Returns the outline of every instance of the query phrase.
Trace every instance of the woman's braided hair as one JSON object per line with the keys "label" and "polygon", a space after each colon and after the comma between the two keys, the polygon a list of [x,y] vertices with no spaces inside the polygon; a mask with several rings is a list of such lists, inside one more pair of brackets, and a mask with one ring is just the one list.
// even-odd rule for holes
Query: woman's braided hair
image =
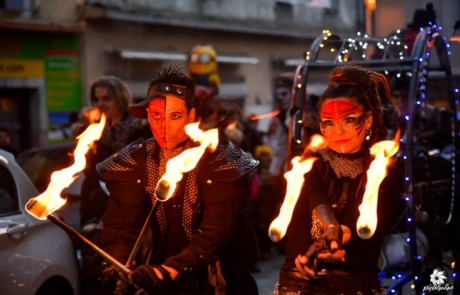
{"label": "woman's braided hair", "polygon": [[335,68],[330,76],[327,88],[318,101],[318,109],[320,109],[326,100],[341,98],[348,98],[363,107],[364,114],[371,110],[373,118],[373,122],[371,128],[372,134],[369,143],[369,147],[374,143],[385,139],[387,135],[387,129],[384,124],[382,103],[388,104],[389,103],[393,105],[397,113],[399,113],[399,109],[390,94],[389,86],[385,76],[379,73],[371,71],[355,65],[347,65]]}

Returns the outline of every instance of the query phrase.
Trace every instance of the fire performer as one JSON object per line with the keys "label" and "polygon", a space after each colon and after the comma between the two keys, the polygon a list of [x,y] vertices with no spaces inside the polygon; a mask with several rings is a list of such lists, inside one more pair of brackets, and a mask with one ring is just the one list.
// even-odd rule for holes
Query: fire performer
{"label": "fire performer", "polygon": [[287,253],[274,294],[278,295],[297,294],[361,294],[365,295],[386,294],[379,284],[377,267],[381,244],[385,235],[401,213],[404,205],[400,200],[403,182],[402,172],[396,167],[389,168],[387,176],[382,182],[379,189],[377,213],[378,221],[374,235],[368,239],[362,239],[357,235],[356,226],[359,215],[358,208],[362,201],[367,180],[366,173],[371,161],[369,148],[375,143],[385,139],[387,131],[383,124],[381,101],[387,101],[393,104],[385,78],[380,74],[355,66],[341,66],[333,71],[327,88],[319,100],[320,129],[327,141],[327,147],[321,148],[314,154],[317,158],[311,170],[304,175],[304,184],[293,212],[291,221],[287,230]]}
{"label": "fire performer", "polygon": [[206,151],[197,166],[185,174],[177,185],[172,197],[165,202],[156,201],[161,192],[156,189],[159,180],[166,170],[166,163],[172,158],[197,145],[185,134],[185,126],[195,120],[195,110],[192,106],[195,83],[178,69],[171,68],[162,71],[159,76],[150,82],[146,100],[129,108],[131,114],[139,118],[148,118],[154,137],[146,141],[138,140],[98,165],[98,170],[107,183],[107,187],[110,192],[109,203],[103,221],[102,248],[118,260],[127,262],[151,209],[155,209],[145,231],[141,236],[139,250],[133,263],[129,262],[130,272],[126,278],[115,266],[103,263],[102,278],[107,290],[119,294],[132,294],[134,286],[143,289],[149,294],[225,294],[258,294],[255,282],[248,270],[257,257],[257,246],[253,232],[247,220],[240,210],[240,199],[250,192],[249,174],[259,163],[229,142],[221,138],[215,152]]}

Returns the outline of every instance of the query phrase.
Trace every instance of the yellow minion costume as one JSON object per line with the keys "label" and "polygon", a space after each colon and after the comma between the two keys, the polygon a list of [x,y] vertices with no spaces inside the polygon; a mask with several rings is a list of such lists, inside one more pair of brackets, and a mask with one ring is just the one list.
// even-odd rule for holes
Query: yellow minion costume
{"label": "yellow minion costume", "polygon": [[207,87],[213,88],[215,94],[217,94],[220,86],[220,78],[217,72],[217,53],[211,45],[198,45],[193,47],[190,53],[189,58],[188,65],[190,78],[193,80],[196,85],[201,85]]}

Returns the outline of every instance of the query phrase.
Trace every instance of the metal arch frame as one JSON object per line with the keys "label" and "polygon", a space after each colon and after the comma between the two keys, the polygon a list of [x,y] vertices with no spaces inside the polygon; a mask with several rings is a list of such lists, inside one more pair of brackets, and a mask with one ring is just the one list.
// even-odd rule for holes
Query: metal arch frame
{"label": "metal arch frame", "polygon": [[[314,40],[308,53],[306,51],[304,64],[297,67],[294,80],[290,113],[288,140],[288,149],[289,153],[303,144],[301,136],[302,122],[302,113],[307,97],[306,89],[309,71],[318,68],[330,68],[347,64],[361,65],[376,71],[404,71],[412,73],[409,88],[409,116],[406,131],[406,148],[405,175],[406,179],[404,196],[407,201],[407,214],[410,243],[409,244],[411,255],[411,273],[389,289],[397,290],[414,278],[416,294],[422,294],[420,273],[422,264],[420,258],[417,254],[415,224],[414,220],[413,187],[412,177],[414,152],[413,147],[413,131],[415,108],[418,93],[422,99],[422,110],[425,104],[427,78],[429,69],[430,53],[433,44],[439,56],[441,68],[445,72],[448,85],[448,95],[451,124],[451,142],[453,147],[452,154],[451,202],[450,206],[451,212],[456,209],[460,215],[460,209],[454,206],[460,201],[455,199],[455,193],[460,191],[459,181],[455,179],[459,172],[460,165],[459,161],[460,141],[455,134],[460,134],[456,115],[456,105],[453,88],[451,67],[444,40],[437,27],[433,26],[421,30],[417,36],[413,46],[411,56],[390,60],[386,59],[389,46],[388,42],[382,60],[363,61],[337,62],[340,51],[333,62],[317,62],[320,46],[331,34],[325,32]],[[456,272],[460,269],[460,257],[454,257],[456,261]],[[454,291],[460,293],[460,287],[456,284]],[[446,223],[453,219],[450,214]],[[347,41],[343,39],[341,49]],[[376,40],[378,39],[365,38],[365,40]]]}
{"label": "metal arch frame", "polygon": [[[303,111],[307,88],[306,87],[309,65],[311,60],[316,60],[320,50],[320,46],[324,40],[332,35],[324,30],[323,33],[313,41],[310,51],[305,52],[304,61],[304,65],[296,68],[292,90],[292,97],[290,110],[289,115],[288,142],[287,149],[288,147],[288,154],[301,145],[302,121]],[[334,35],[338,38],[338,36]]]}

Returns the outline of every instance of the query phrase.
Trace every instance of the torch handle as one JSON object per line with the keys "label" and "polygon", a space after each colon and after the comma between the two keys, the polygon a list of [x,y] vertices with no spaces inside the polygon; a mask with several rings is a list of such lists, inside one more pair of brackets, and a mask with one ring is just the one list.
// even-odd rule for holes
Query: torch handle
{"label": "torch handle", "polygon": [[82,235],[70,227],[65,223],[51,214],[47,216],[48,220],[49,220],[64,230],[65,232],[91,247],[95,251],[104,258],[107,262],[111,263],[116,266],[119,270],[125,274],[129,274],[130,270],[106,252],[97,246]]}
{"label": "torch handle", "polygon": [[156,209],[159,203],[157,199],[158,198],[154,198],[154,202],[148,216],[138,237],[134,246],[126,263],[125,266],[129,268],[134,260],[139,250],[141,245],[141,241],[145,231],[150,224],[151,219],[154,214],[153,213]]}

